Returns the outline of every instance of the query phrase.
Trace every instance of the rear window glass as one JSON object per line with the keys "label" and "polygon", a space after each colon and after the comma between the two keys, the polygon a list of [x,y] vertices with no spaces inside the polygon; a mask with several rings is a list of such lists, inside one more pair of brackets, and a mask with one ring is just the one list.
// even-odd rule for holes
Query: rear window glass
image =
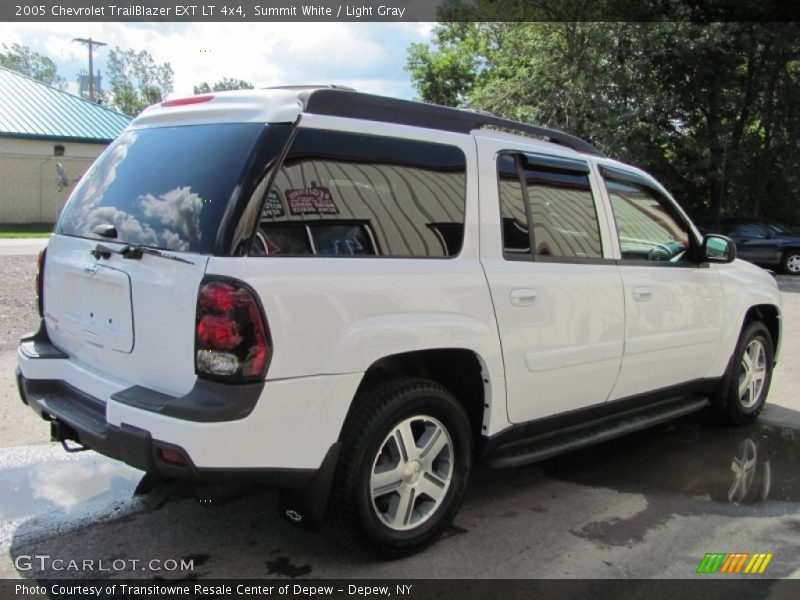
{"label": "rear window glass", "polygon": [[265,125],[254,123],[163,127],[124,132],[96,162],[82,179],[66,206],[56,230],[61,234],[90,238],[104,239],[92,232],[97,225],[110,224],[116,228],[118,236],[114,241],[151,246],[168,250],[204,253],[210,252],[220,220],[255,143]]}
{"label": "rear window glass", "polygon": [[463,240],[466,196],[466,157],[458,147],[443,144],[379,136],[308,129],[300,129],[283,164],[276,174],[270,190],[265,194],[261,185],[251,202],[259,203],[261,217],[250,255],[365,257],[369,256],[443,258],[459,255]]}

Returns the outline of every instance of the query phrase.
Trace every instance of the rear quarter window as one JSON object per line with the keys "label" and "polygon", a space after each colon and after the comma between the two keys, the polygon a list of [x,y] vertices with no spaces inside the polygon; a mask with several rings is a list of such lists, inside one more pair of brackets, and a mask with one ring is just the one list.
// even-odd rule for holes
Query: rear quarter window
{"label": "rear quarter window", "polygon": [[242,173],[243,169],[260,133],[264,131],[264,124],[229,124],[221,124],[168,127],[126,131],[107,149],[84,176],[64,209],[56,230],[60,234],[89,238],[105,239],[92,232],[100,224],[112,224],[117,230],[117,241],[177,251],[209,253],[214,241],[218,225]]}
{"label": "rear quarter window", "polygon": [[441,258],[455,256],[460,252],[463,239],[466,185],[466,162],[464,154],[459,148],[443,144],[360,134],[307,129],[300,129],[269,190],[251,201],[261,205],[261,214],[250,255],[264,256],[411,257]]}

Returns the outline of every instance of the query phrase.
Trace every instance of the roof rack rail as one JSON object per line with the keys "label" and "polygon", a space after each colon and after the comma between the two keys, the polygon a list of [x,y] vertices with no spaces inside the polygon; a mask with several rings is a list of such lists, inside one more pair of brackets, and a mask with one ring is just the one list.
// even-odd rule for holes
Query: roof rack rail
{"label": "roof rack rail", "polygon": [[304,112],[314,114],[362,119],[463,133],[486,127],[495,127],[533,135],[586,154],[604,157],[603,153],[584,140],[561,131],[527,124],[471,110],[458,109],[412,101],[385,97],[340,89],[311,87],[300,89],[298,96],[304,107]]}

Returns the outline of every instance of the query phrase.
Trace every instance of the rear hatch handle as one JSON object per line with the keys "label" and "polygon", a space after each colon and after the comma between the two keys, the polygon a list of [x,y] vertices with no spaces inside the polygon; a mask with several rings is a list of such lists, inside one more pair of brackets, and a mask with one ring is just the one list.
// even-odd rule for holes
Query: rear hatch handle
{"label": "rear hatch handle", "polygon": [[89,252],[97,259],[109,259],[112,254],[120,254],[124,259],[139,260],[145,254],[156,256],[166,259],[193,265],[194,262],[172,254],[164,252],[160,250],[142,245],[128,244],[118,250],[112,248],[103,244],[98,243],[94,249]]}

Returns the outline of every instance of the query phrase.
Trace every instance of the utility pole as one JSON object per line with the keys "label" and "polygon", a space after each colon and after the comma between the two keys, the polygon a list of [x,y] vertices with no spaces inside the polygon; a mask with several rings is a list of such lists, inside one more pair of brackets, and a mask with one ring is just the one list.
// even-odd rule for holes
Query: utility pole
{"label": "utility pole", "polygon": [[94,82],[93,59],[93,51],[94,47],[106,46],[106,43],[95,41],[91,38],[74,38],[73,41],[85,44],[87,45],[89,52],[89,99],[94,102]]}

